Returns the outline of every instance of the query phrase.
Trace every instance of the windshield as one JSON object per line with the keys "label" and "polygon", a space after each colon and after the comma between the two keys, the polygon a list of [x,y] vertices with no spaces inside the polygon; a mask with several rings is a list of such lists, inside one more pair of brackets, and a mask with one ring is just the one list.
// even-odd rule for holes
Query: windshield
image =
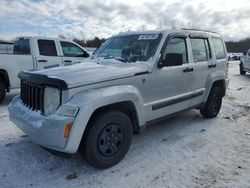
{"label": "windshield", "polygon": [[112,58],[125,62],[146,61],[155,54],[156,51],[159,43],[162,37],[162,34],[144,34],[140,35],[134,35],[120,36],[112,38],[111,38],[104,43],[101,47],[94,52],[93,57],[93,58],[100,57],[108,58]]}

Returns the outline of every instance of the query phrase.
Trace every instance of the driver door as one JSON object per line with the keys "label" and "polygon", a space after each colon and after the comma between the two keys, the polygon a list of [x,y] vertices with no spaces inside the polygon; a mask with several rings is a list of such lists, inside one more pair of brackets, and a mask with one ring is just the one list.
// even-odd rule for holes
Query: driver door
{"label": "driver door", "polygon": [[174,113],[184,109],[188,108],[190,104],[189,100],[191,95],[190,93],[192,89],[194,65],[188,60],[188,56],[187,41],[186,37],[180,37],[176,36],[166,40],[165,44],[162,50],[162,54],[163,58],[168,54],[174,53],[182,55],[182,65],[176,65],[161,67],[163,68],[155,67],[154,72],[149,75],[149,84],[148,86],[150,91],[149,94],[149,103],[147,104],[148,114],[148,121]]}

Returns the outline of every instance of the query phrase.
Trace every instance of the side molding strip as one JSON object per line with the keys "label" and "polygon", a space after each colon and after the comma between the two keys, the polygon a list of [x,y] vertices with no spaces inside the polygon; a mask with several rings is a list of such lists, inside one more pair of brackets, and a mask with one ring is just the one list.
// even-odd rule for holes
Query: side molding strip
{"label": "side molding strip", "polygon": [[198,97],[199,96],[203,95],[204,91],[202,90],[203,91],[199,91],[186,95],[173,99],[163,102],[153,105],[152,108],[153,111],[156,110],[172,105],[178,103],[194,98]]}

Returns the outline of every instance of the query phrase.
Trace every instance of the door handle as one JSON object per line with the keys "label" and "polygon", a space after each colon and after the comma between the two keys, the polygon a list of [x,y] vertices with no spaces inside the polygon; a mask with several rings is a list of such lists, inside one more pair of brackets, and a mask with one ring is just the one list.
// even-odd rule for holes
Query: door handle
{"label": "door handle", "polygon": [[65,63],[72,63],[72,61],[70,60],[64,60]]}
{"label": "door handle", "polygon": [[215,68],[216,66],[216,64],[212,64],[207,66],[210,68]]}
{"label": "door handle", "polygon": [[183,69],[183,72],[191,72],[195,69],[191,68],[187,68]]}
{"label": "door handle", "polygon": [[39,60],[37,61],[42,63],[49,62],[47,60]]}

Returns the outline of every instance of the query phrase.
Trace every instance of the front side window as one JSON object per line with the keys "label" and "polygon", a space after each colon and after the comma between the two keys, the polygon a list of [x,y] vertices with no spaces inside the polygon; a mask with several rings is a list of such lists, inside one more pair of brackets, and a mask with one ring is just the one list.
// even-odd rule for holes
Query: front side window
{"label": "front side window", "polygon": [[221,38],[218,38],[212,37],[212,41],[214,46],[216,57],[217,60],[221,59],[225,59],[226,57],[226,52],[224,47],[223,42]]}
{"label": "front side window", "polygon": [[57,52],[55,42],[52,40],[43,40],[39,39],[38,42],[38,46],[40,54],[40,55],[49,56],[57,56]]}
{"label": "front side window", "polygon": [[181,54],[182,56],[183,64],[188,63],[187,54],[187,50],[185,38],[172,38],[168,41],[165,51],[164,49],[163,57],[166,57],[167,54],[173,54],[171,53],[177,54]]}
{"label": "front side window", "polygon": [[60,43],[62,48],[63,54],[64,56],[69,57],[81,57],[85,55],[86,53],[85,51],[76,45],[72,43],[68,42],[61,41]]}
{"label": "front side window", "polygon": [[25,55],[30,54],[30,48],[29,39],[24,39],[16,41],[14,45],[14,49],[13,53],[16,54],[20,54]]}
{"label": "front side window", "polygon": [[191,42],[193,57],[194,62],[196,62],[207,61],[211,56],[210,50],[209,46],[208,41],[207,39],[195,38],[190,38]]}
{"label": "front side window", "polygon": [[162,34],[143,34],[141,35],[132,35],[120,36],[112,38],[111,38],[104,43],[101,47],[94,52],[93,57],[93,58],[97,57],[112,58],[126,62],[146,61],[155,54],[156,51],[159,43],[162,37]]}

